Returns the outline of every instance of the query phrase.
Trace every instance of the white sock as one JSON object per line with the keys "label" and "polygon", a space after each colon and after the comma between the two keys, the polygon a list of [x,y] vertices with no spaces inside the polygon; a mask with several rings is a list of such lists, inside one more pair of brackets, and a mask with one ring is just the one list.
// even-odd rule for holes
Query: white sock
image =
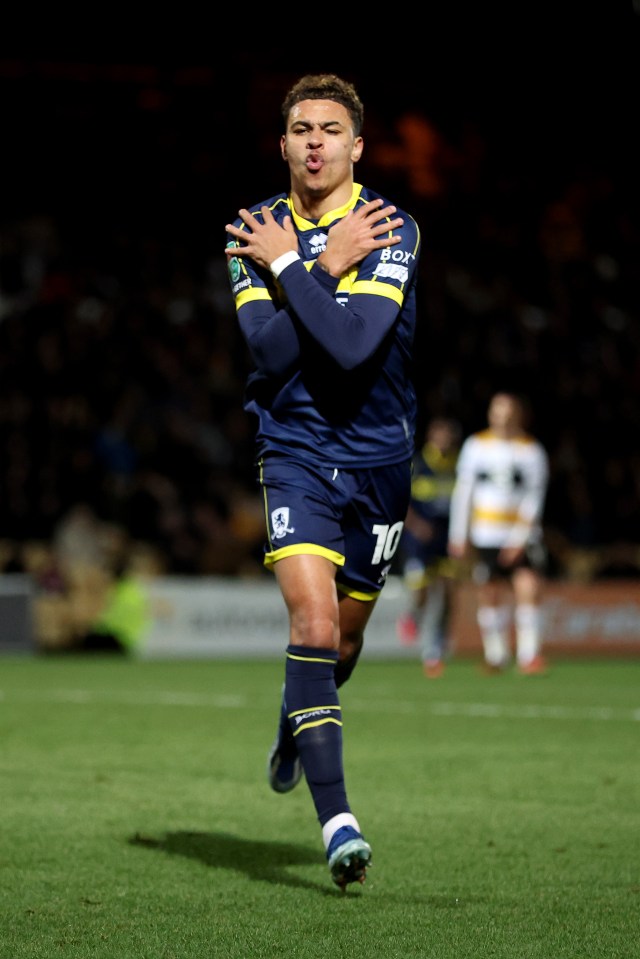
{"label": "white sock", "polygon": [[517,661],[520,666],[527,665],[540,653],[541,643],[541,630],[542,620],[540,608],[531,604],[524,604],[516,607],[515,614]]}
{"label": "white sock", "polygon": [[509,631],[510,617],[510,609],[506,606],[493,607],[489,606],[478,607],[477,618],[481,633],[485,660],[489,666],[502,666],[510,659]]}
{"label": "white sock", "polygon": [[360,828],[355,817],[350,813],[345,813],[338,814],[330,819],[322,828],[322,836],[325,847],[327,850],[335,832],[340,828],[344,826],[352,826],[358,832],[360,832]]}

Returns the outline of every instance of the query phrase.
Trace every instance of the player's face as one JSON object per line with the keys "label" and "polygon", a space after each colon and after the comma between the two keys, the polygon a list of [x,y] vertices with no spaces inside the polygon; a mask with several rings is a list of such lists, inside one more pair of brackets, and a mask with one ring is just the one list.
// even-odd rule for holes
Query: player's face
{"label": "player's face", "polygon": [[428,438],[442,453],[447,453],[456,446],[457,436],[453,428],[448,424],[444,422],[437,422],[432,425],[428,433]]}
{"label": "player's face", "polygon": [[295,105],[289,115],[286,133],[281,139],[281,151],[290,168],[292,186],[295,192],[310,193],[319,196],[328,196],[345,184],[351,187],[353,172],[353,165],[362,155],[363,139],[354,135],[348,111],[343,105],[330,100],[305,100]]}
{"label": "player's face", "polygon": [[497,394],[493,398],[489,406],[488,415],[488,422],[491,427],[498,430],[506,430],[518,428],[520,424],[521,416],[520,406],[515,398],[506,394]]}

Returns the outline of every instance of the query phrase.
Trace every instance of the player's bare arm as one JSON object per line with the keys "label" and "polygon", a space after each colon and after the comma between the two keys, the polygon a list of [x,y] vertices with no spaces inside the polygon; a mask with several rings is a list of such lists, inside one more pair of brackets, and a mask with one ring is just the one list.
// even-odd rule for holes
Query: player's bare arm
{"label": "player's bare arm", "polygon": [[240,242],[241,246],[224,250],[228,258],[235,256],[249,257],[258,265],[268,269],[273,261],[283,254],[291,251],[298,252],[298,238],[290,217],[285,217],[281,226],[275,219],[270,209],[263,205],[261,212],[263,219],[262,223],[246,209],[239,210],[239,215],[246,226],[246,231],[227,223],[225,229]]}
{"label": "player's bare arm", "polygon": [[470,544],[468,542],[456,542],[450,541],[448,545],[448,555],[452,558],[458,560],[464,560],[470,555],[471,549]]}
{"label": "player's bare arm", "polygon": [[391,231],[402,226],[404,221],[400,216],[390,220],[397,208],[391,204],[381,209],[383,201],[379,198],[362,205],[357,211],[350,211],[329,229],[326,249],[319,257],[317,262],[320,267],[335,277],[341,276],[357,265],[371,252],[400,243],[402,238],[398,235],[392,237]]}

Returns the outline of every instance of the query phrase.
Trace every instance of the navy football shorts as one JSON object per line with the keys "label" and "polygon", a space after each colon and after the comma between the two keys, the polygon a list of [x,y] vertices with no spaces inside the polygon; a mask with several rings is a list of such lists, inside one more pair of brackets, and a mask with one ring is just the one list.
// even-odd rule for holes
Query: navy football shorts
{"label": "navy football shorts", "polygon": [[309,465],[285,456],[270,455],[259,462],[259,483],[263,487],[267,533],[264,562],[267,569],[284,557],[303,554],[314,554],[326,557],[337,565],[336,584],[341,591],[360,600],[372,600],[378,595],[384,584],[399,543],[410,497],[411,461],[383,467],[347,470]]}

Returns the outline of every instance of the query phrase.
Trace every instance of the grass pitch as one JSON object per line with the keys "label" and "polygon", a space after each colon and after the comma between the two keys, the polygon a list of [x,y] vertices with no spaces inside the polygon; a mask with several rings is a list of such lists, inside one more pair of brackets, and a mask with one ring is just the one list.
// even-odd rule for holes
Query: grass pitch
{"label": "grass pitch", "polygon": [[344,895],[330,880],[314,810],[304,781],[289,795],[271,793],[265,779],[266,756],[275,730],[284,661],[133,662],[98,657],[0,658],[0,959],[263,959],[412,959],[606,959],[636,959],[640,932],[640,661],[557,661],[547,677],[483,676],[472,661],[454,661],[440,680],[426,680],[417,661],[367,661],[366,654],[342,692],[348,796],[374,853],[366,885],[350,886]]}

